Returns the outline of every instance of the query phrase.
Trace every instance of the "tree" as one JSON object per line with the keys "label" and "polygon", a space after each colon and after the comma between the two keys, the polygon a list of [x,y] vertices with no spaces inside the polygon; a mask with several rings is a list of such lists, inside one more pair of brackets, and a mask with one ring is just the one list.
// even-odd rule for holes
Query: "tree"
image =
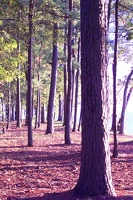
{"label": "tree", "polygon": [[[68,79],[68,86],[66,100],[66,111],[65,116],[66,114],[65,119],[65,144],[71,144],[70,134],[71,122],[71,108],[72,92],[72,21],[70,18],[68,21],[68,39],[67,43],[68,47],[68,58],[67,63]],[[73,8],[73,0],[69,0],[69,12],[72,12]]]}
{"label": "tree", "polygon": [[118,146],[117,141],[117,133],[116,118],[116,109],[117,105],[116,90],[116,79],[117,63],[117,59],[118,43],[118,6],[119,0],[116,0],[115,7],[115,40],[114,53],[113,68],[113,121],[112,125],[113,123],[114,139],[114,145],[113,156],[115,159],[118,155],[118,151],[117,146]]}
{"label": "tree", "polygon": [[109,137],[108,126],[107,128],[109,116],[108,115],[109,111],[108,98],[108,83],[106,47],[107,25],[107,0],[96,0],[95,2],[92,0],[81,0],[81,91],[82,121],[82,139],[81,162],[80,173],[79,178],[77,184],[74,189],[75,195],[87,195],[91,196],[102,195],[115,195],[112,181],[111,172],[110,160]]}
{"label": "tree", "polygon": [[35,2],[32,0],[30,0],[29,3],[29,33],[28,50],[28,95],[27,93],[28,97],[28,146],[33,146],[32,129],[32,42],[33,26],[33,20],[34,4]]}
{"label": "tree", "polygon": [[53,125],[54,109],[55,94],[56,90],[57,73],[58,56],[58,26],[57,21],[55,24],[54,22],[53,33],[53,54],[52,63],[51,80],[50,88],[49,99],[48,105],[47,122],[47,127],[46,134],[53,133],[54,129]]}
{"label": "tree", "polygon": [[[128,87],[131,80],[131,78],[133,74],[133,70],[132,69],[128,76],[126,81],[123,95],[123,101],[121,113],[120,118],[118,122],[118,130],[119,134],[123,134],[124,132],[124,121],[126,108],[130,97],[133,89],[132,85],[129,90],[130,91],[128,91]],[[127,95],[127,91],[128,93]]]}

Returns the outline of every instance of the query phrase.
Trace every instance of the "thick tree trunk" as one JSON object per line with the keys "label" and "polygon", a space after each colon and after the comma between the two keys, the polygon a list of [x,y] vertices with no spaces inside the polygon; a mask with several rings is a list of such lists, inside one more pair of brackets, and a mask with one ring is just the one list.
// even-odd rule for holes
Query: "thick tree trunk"
{"label": "thick tree trunk", "polygon": [[47,127],[46,134],[53,133],[54,131],[54,105],[56,89],[57,73],[58,56],[58,28],[57,23],[55,23],[53,29],[53,54],[52,65],[51,80],[50,89],[48,105],[47,122]]}
{"label": "thick tree trunk", "polygon": [[108,100],[108,83],[107,68],[106,45],[106,41],[107,19],[106,20],[107,12],[107,7],[106,0],[99,0],[95,1],[81,0],[81,81],[82,89],[81,93],[82,99],[81,98],[82,112],[82,139],[81,162],[80,173],[78,181],[74,191],[76,195],[86,195],[90,196],[105,195],[115,195],[114,190],[112,182],[110,158],[109,139],[108,121],[109,117],[108,115],[109,111]]}

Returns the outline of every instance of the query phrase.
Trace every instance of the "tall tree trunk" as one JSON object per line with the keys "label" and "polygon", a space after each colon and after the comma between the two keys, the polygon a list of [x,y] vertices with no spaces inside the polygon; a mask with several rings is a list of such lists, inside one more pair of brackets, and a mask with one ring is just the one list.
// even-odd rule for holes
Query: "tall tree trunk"
{"label": "tall tree trunk", "polygon": [[[66,104],[67,90],[67,71],[66,67],[67,69],[66,63],[65,61],[64,68],[64,124],[63,124],[65,127],[66,115]],[[67,28],[65,28],[65,36],[64,49],[64,55],[66,58],[66,42],[67,32]]]}
{"label": "tall tree trunk", "polygon": [[[67,63],[68,79],[68,88],[66,100],[67,100],[66,103],[66,111],[65,128],[65,144],[71,144],[70,136],[71,120],[71,108],[72,92],[72,43],[71,45],[72,37],[72,22],[69,18],[68,23],[68,42],[67,40],[68,48],[68,59]],[[69,0],[69,10],[71,13],[73,6],[73,0]]]}
{"label": "tall tree trunk", "polygon": [[117,121],[116,115],[117,107],[116,109],[117,105],[116,92],[116,79],[117,63],[117,53],[118,49],[117,51],[118,47],[118,4],[119,0],[116,0],[115,7],[115,41],[114,54],[113,69],[113,123],[112,121],[113,126],[114,138],[114,143],[113,156],[115,159],[118,155],[118,149],[117,134],[117,124],[116,120]]}
{"label": "tall tree trunk", "polygon": [[123,134],[124,132],[124,121],[125,113],[128,101],[130,97],[132,90],[133,89],[130,89],[128,94],[127,96],[127,92],[129,84],[129,83],[133,74],[133,70],[131,70],[131,71],[127,78],[124,90],[123,96],[123,100],[122,109],[119,121],[118,122],[118,128],[119,134]]}
{"label": "tall tree trunk", "polygon": [[[41,113],[41,96],[40,85],[37,92],[37,102],[36,117],[35,124],[35,128],[40,127]],[[38,84],[40,81],[40,73],[41,61],[41,57],[39,54],[39,62],[38,77]],[[42,48],[42,43],[41,46],[40,53]]]}
{"label": "tall tree trunk", "polygon": [[19,128],[21,128],[21,102],[20,87],[20,76],[19,78],[20,74],[20,62],[18,66],[19,74],[19,75],[17,79],[17,89],[16,104],[16,118],[17,122],[16,126]]}
{"label": "tall tree trunk", "polygon": [[[79,71],[80,73],[79,69],[77,69],[76,76],[76,82],[75,97],[75,106],[74,119],[73,130],[71,131],[75,132],[76,131],[77,121],[77,117],[78,103],[78,90],[79,82],[78,84],[79,78]],[[79,64],[80,62],[80,49],[81,51],[80,43],[80,39],[79,37],[78,44],[78,53],[77,60]]]}
{"label": "tall tree trunk", "polygon": [[34,6],[34,2],[35,1],[31,0],[29,2],[29,33],[28,50],[28,146],[33,146],[32,127],[32,40],[33,24],[33,14]]}
{"label": "tall tree trunk", "polygon": [[[17,121],[16,126],[17,128],[21,128],[21,98],[20,83],[20,62],[18,65],[18,71],[17,84],[17,88],[16,103],[16,119]],[[18,50],[18,54],[20,54],[20,28],[18,28],[18,43],[17,41],[18,48],[17,46]],[[18,16],[21,21],[21,12],[19,9]]]}
{"label": "tall tree trunk", "polygon": [[73,130],[71,131],[75,132],[76,131],[77,119],[77,114],[78,100],[78,87],[79,73],[79,68],[76,73],[76,83],[75,96],[75,108],[74,117]]}
{"label": "tall tree trunk", "polygon": [[40,108],[40,89],[38,89],[37,96],[37,100],[36,113],[35,127],[35,129],[40,127],[40,117],[41,113]]}
{"label": "tall tree trunk", "polygon": [[112,182],[110,157],[109,140],[108,120],[109,122],[108,87],[108,75],[106,50],[107,32],[107,1],[105,0],[90,1],[86,0],[81,0],[81,94],[82,116],[82,139],[81,162],[80,173],[78,181],[74,191],[76,195],[85,195],[89,196],[106,195],[113,195],[115,194]]}
{"label": "tall tree trunk", "polygon": [[[73,110],[74,106],[75,92],[75,69],[72,69],[72,89],[71,94],[72,92],[71,103],[71,116],[73,117],[74,108]],[[73,122],[73,119],[72,120]]]}
{"label": "tall tree trunk", "polygon": [[58,56],[58,27],[57,23],[54,23],[53,32],[53,52],[52,65],[51,80],[50,89],[48,105],[47,122],[47,127],[46,134],[53,133],[54,131],[54,105],[56,89],[57,73]]}

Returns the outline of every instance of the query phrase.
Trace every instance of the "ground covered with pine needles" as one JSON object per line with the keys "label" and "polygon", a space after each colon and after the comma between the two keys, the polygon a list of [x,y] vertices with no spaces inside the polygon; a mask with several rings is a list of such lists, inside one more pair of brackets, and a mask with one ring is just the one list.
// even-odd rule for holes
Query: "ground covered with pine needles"
{"label": "ground covered with pine needles", "polygon": [[[81,198],[77,197],[73,197],[72,191],[77,181],[79,174],[80,162],[81,140],[81,136],[80,132],[72,133],[71,134],[72,145],[64,145],[64,127],[56,122],[55,126],[55,130],[54,134],[45,135],[46,125],[41,125],[41,128],[33,129],[33,133],[34,147],[27,147],[27,127],[24,126],[20,129],[16,129],[14,124],[12,124],[6,134],[0,134],[0,200],[89,200],[94,199],[101,200],[99,199],[120,200],[133,200],[133,136],[123,136],[119,135],[118,138],[119,145],[118,146],[119,154],[118,158],[111,158],[112,172],[113,180],[117,197],[100,196],[93,198],[87,197]],[[111,140],[110,144],[112,150],[113,147],[113,138],[111,134]]]}

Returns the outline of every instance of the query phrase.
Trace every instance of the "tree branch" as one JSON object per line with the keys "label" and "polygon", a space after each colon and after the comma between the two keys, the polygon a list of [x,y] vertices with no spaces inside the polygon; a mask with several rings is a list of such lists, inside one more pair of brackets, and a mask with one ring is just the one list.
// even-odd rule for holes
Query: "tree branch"
{"label": "tree branch", "polygon": [[118,4],[118,5],[128,10],[133,11],[133,9],[130,8],[126,6],[119,3]]}

